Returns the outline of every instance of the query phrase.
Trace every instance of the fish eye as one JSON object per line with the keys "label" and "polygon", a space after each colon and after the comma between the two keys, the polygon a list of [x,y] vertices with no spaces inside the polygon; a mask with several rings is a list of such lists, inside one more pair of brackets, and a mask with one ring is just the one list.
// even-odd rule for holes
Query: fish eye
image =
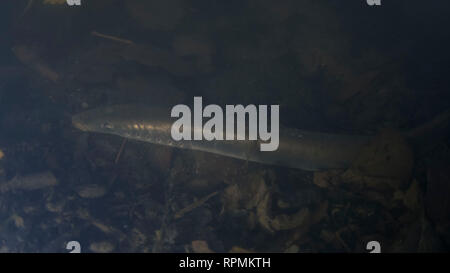
{"label": "fish eye", "polygon": [[107,122],[105,122],[101,124],[101,127],[104,128],[109,129],[113,129],[113,125]]}

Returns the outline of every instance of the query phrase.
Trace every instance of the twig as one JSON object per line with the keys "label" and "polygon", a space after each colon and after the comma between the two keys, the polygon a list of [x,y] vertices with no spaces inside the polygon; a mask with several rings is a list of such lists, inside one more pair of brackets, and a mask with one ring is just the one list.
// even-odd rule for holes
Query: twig
{"label": "twig", "polygon": [[90,33],[94,36],[95,36],[111,40],[122,43],[129,44],[134,44],[134,42],[133,41],[120,38],[113,36],[100,33],[96,32],[97,31],[93,31]]}
{"label": "twig", "polygon": [[117,164],[120,159],[122,153],[124,149],[125,145],[127,141],[127,140],[128,139],[124,138],[121,145],[119,150],[117,154],[115,159],[114,164]]}
{"label": "twig", "polygon": [[22,18],[31,8],[33,4],[34,0],[29,0],[21,15],[20,14],[19,18]]}
{"label": "twig", "polygon": [[426,134],[427,133],[433,132],[437,128],[441,128],[447,126],[450,119],[450,108],[449,108],[435,117],[431,120],[419,126],[408,131],[407,132],[407,136],[411,138],[416,138]]}
{"label": "twig", "polygon": [[185,214],[202,205],[211,198],[217,194],[218,194],[218,191],[216,191],[194,202],[186,207],[182,209],[176,213],[174,218],[176,219],[180,218]]}

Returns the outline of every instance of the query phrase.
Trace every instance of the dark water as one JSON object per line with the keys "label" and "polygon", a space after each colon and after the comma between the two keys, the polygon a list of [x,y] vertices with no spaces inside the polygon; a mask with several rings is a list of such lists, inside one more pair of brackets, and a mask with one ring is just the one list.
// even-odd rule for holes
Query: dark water
{"label": "dark water", "polygon": [[[0,186],[22,180],[22,186],[3,187],[0,197],[0,250],[4,252],[66,252],[67,241],[79,241],[84,252],[164,252],[207,251],[223,252],[244,250],[260,252],[366,252],[367,241],[379,241],[384,252],[437,252],[450,250],[450,206],[449,201],[450,155],[447,119],[427,127],[418,141],[407,140],[400,133],[428,122],[450,109],[449,76],[450,4],[443,1],[383,1],[380,7],[367,6],[366,1],[220,1],[166,1],[112,0],[82,1],[81,6],[69,6],[63,1],[33,1],[5,0],[0,5],[0,151]],[[184,151],[151,144],[125,140],[114,136],[80,132],[71,125],[71,115],[96,107],[122,103],[136,103],[167,107],[182,103],[191,105],[195,96],[202,96],[205,104],[280,104],[280,124],[288,127],[333,133],[378,135],[376,140],[349,169],[310,172],[246,162],[198,152]],[[56,186],[37,181],[36,175],[50,171],[58,182]]]}

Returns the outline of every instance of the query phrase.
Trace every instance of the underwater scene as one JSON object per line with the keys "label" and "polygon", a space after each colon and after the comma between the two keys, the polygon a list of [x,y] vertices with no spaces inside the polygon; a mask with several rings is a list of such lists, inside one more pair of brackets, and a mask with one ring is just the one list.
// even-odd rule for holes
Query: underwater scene
{"label": "underwater scene", "polygon": [[1,0],[0,9],[0,253],[65,253],[73,252],[100,253],[362,253],[449,252],[450,245],[450,1],[325,0]]}

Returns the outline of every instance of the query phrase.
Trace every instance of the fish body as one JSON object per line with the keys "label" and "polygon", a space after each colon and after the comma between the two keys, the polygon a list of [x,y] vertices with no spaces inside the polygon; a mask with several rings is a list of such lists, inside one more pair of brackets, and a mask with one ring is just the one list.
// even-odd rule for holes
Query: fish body
{"label": "fish body", "polygon": [[83,131],[116,135],[130,139],[178,148],[202,151],[224,156],[255,162],[312,171],[328,169],[339,169],[349,167],[358,155],[362,147],[370,141],[371,136],[333,134],[313,132],[287,128],[280,128],[280,138],[278,150],[269,152],[260,150],[260,140],[188,140],[174,141],[171,135],[171,127],[174,120],[170,115],[170,110],[154,107],[148,107],[141,105],[116,105],[103,107],[87,111],[73,116],[72,122],[75,127]]}

